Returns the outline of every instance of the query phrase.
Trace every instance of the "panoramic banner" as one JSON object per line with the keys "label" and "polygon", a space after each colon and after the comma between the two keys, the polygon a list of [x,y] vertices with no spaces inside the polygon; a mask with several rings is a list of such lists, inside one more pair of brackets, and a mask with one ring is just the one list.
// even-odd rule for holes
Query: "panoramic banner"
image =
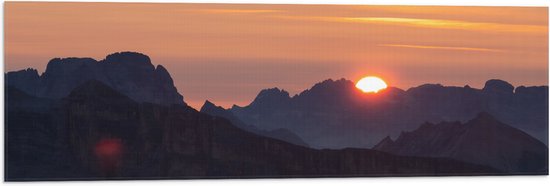
{"label": "panoramic banner", "polygon": [[4,148],[6,181],[186,179],[202,179],[429,176],[526,175],[548,175],[548,7],[329,5],[153,3],[26,2],[6,2],[4,18],[5,40],[5,95]]}

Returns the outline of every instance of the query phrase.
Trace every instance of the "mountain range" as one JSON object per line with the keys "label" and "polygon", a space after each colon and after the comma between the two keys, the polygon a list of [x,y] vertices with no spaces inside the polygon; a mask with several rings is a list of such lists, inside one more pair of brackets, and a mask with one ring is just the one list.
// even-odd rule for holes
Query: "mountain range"
{"label": "mountain range", "polygon": [[249,105],[242,107],[236,105],[228,110],[245,123],[253,125],[261,129],[269,130],[277,128],[284,128],[293,132],[303,139],[306,143],[315,148],[331,148],[336,149],[348,147],[365,148],[371,148],[386,136],[396,137],[403,131],[410,131],[415,129],[425,122],[459,121],[464,122],[474,117],[481,112],[487,112],[499,120],[532,136],[545,144],[548,143],[548,86],[516,87],[502,80],[489,80],[482,89],[476,89],[468,86],[460,87],[445,86],[438,84],[427,84],[411,88],[405,91],[394,87],[390,87],[376,94],[366,94],[357,89],[352,81],[342,79],[334,81],[329,79],[315,85],[311,88],[291,97],[288,92],[275,88],[262,90],[258,95]]}
{"label": "mountain range", "polygon": [[[68,96],[58,100],[51,100],[33,97],[13,87],[7,88],[6,163],[6,179],[10,181],[106,179],[227,178],[276,177],[386,176],[435,175],[469,175],[506,174],[493,168],[444,158],[429,158],[400,156],[367,149],[317,150],[250,133],[233,126],[228,120],[201,113],[185,105],[176,105],[166,106],[149,103],[139,103],[120,93],[99,81],[91,80],[75,88]],[[37,101],[43,109],[36,110],[33,105],[27,105],[29,100]]]}
{"label": "mountain range", "polygon": [[[547,137],[547,122],[547,103],[548,87],[514,87],[501,80],[490,80],[482,90],[468,87],[447,87],[431,84],[419,86],[406,91],[391,87],[376,94],[364,94],[356,89],[350,80],[326,80],[291,98],[287,91],[276,88],[262,90],[249,106],[225,109],[207,101],[200,112],[188,106],[177,91],[167,70],[160,65],[154,68],[148,56],[133,52],[122,52],[109,55],[104,60],[98,61],[88,58],[68,58],[51,60],[42,76],[32,69],[6,73],[5,142],[6,181],[48,180],[236,178],[284,177],[402,176],[548,174],[548,147],[540,140]],[[440,124],[425,123],[436,121]]]}
{"label": "mountain range", "polygon": [[57,58],[50,60],[44,73],[39,75],[36,69],[28,69],[6,73],[6,84],[17,88],[30,95],[47,98],[58,99],[65,97],[75,88],[79,85],[90,80],[98,80],[137,101],[154,103],[166,105],[175,104],[185,104],[183,100],[183,96],[177,92],[170,75],[166,69],[161,65],[153,66],[149,57],[140,53],[132,52],[121,52],[108,55],[105,59],[98,61],[91,58]]}

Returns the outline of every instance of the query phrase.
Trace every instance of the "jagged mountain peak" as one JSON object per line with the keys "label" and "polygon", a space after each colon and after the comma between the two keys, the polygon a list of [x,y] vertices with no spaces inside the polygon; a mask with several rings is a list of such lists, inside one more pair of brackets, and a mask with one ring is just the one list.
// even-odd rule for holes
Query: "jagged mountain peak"
{"label": "jagged mountain peak", "polygon": [[205,104],[204,102],[203,107],[206,107],[204,106],[209,107],[215,107],[217,106],[208,100],[205,100]]}
{"label": "jagged mountain peak", "polygon": [[63,58],[54,58],[49,61],[49,63],[91,63],[98,62],[98,61],[92,58],[88,57],[65,57]]}
{"label": "jagged mountain peak", "polygon": [[251,106],[265,105],[269,105],[270,107],[288,103],[290,101],[291,97],[290,97],[288,92],[279,88],[275,87],[276,88],[273,88],[261,90],[254,100],[250,105]]}
{"label": "jagged mountain peak", "polygon": [[40,76],[29,75],[28,72],[12,72],[5,74],[9,84],[18,88],[33,96],[56,99],[59,99],[69,95],[70,91],[87,81],[92,80],[96,80],[101,82],[126,95],[136,101],[141,102],[147,102],[165,105],[177,104],[184,105],[183,96],[179,94],[169,73],[162,65],[154,66],[148,56],[137,52],[117,52],[106,56],[106,58],[100,61],[90,58],[78,58],[74,57],[64,58],[53,58],[48,64],[45,72]]}
{"label": "jagged mountain peak", "polygon": [[336,81],[332,79],[328,79],[314,85],[310,90],[310,91],[321,90],[325,90],[329,89],[329,90],[341,88],[346,88],[355,87],[355,86],[354,82],[351,81],[344,78],[343,78],[336,80]]}
{"label": "jagged mountain peak", "polygon": [[395,140],[392,140],[390,136],[387,136],[381,140],[378,144],[373,147],[373,149],[384,149],[388,147],[391,147],[393,145],[394,141]]}
{"label": "jagged mountain peak", "polygon": [[160,83],[163,83],[168,86],[174,87],[174,82],[171,76],[166,68],[161,65],[157,65],[156,69],[155,70],[155,74],[156,74],[158,78]]}
{"label": "jagged mountain peak", "polygon": [[123,52],[118,52],[107,55],[103,62],[112,63],[134,63],[141,64],[139,63],[147,64],[151,64],[151,60],[150,60],[149,56],[146,55],[138,52],[134,52],[127,51]]}
{"label": "jagged mountain peak", "polygon": [[48,63],[45,71],[42,76],[48,77],[51,76],[57,76],[61,74],[66,74],[64,73],[75,71],[91,65],[95,65],[98,61],[92,58],[82,58],[72,57],[68,57],[66,58],[55,58],[51,59]]}
{"label": "jagged mountain peak", "polygon": [[497,79],[491,79],[486,82],[484,87],[483,90],[483,91],[495,93],[509,93],[509,94],[513,93],[514,89],[514,86],[511,84],[505,81]]}
{"label": "jagged mountain peak", "polygon": [[139,69],[142,71],[155,71],[155,67],[148,56],[141,53],[135,52],[119,52],[111,54],[110,54],[106,56],[106,58],[99,62],[105,65],[111,66],[111,68],[120,67],[127,69]]}
{"label": "jagged mountain peak", "polygon": [[160,73],[164,73],[168,74],[168,70],[163,66],[161,65],[157,65],[156,69],[155,70]]}
{"label": "jagged mountain peak", "polygon": [[337,99],[337,102],[345,102],[340,99],[347,99],[352,97],[350,96],[358,92],[357,89],[352,81],[342,78],[335,81],[331,79],[328,79],[314,85],[309,89],[303,91],[293,98],[295,98],[304,102],[309,102],[330,101],[333,99]]}
{"label": "jagged mountain peak", "polygon": [[272,88],[266,89],[261,90],[257,97],[258,98],[268,97],[273,96],[281,97],[290,98],[289,93],[283,89],[280,89],[276,87]]}
{"label": "jagged mountain peak", "polygon": [[28,68],[26,69],[19,70],[17,71],[8,72],[5,74],[25,74],[34,76],[38,77],[39,75],[37,70],[33,68]]}
{"label": "jagged mountain peak", "polygon": [[449,88],[438,83],[426,83],[428,84],[424,84],[414,87],[412,87],[406,90],[406,92],[411,93],[417,93],[422,94],[425,92],[438,92],[442,90],[445,90],[445,88]]}
{"label": "jagged mountain peak", "polygon": [[217,113],[221,112],[225,112],[225,109],[223,107],[219,106],[216,105],[208,100],[205,100],[205,102],[201,108],[200,107],[200,112],[205,113],[209,113],[213,112]]}

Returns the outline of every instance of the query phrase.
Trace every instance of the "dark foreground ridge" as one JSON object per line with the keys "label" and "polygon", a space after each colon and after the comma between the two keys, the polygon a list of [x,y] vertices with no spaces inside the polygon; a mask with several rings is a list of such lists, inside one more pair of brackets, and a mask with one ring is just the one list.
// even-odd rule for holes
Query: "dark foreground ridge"
{"label": "dark foreground ridge", "polygon": [[30,95],[47,98],[56,99],[62,98],[66,96],[76,87],[87,81],[92,80],[100,81],[107,85],[139,102],[147,102],[165,105],[177,104],[184,105],[183,96],[178,93],[175,87],[172,79],[169,73],[163,66],[159,65],[155,68],[148,56],[140,53],[132,52],[121,52],[108,55],[106,58],[100,61],[90,58],[57,58],[50,60],[44,73],[39,76],[37,71],[33,69],[29,69],[6,73],[6,82],[8,86],[13,86],[21,90]]}
{"label": "dark foreground ridge", "polygon": [[[6,89],[7,100],[6,115],[6,166],[5,177],[8,181],[53,180],[126,179],[162,179],[209,178],[301,177],[378,176],[488,175],[503,174],[493,168],[442,158],[427,158],[400,156],[368,149],[317,150],[250,133],[233,126],[228,120],[201,113],[185,105],[164,106],[150,103],[139,103],[101,82],[92,80],[84,83],[77,87],[65,97],[59,100],[37,98],[15,88]],[[36,109],[38,105],[27,105],[29,99],[39,104],[41,109]]]}

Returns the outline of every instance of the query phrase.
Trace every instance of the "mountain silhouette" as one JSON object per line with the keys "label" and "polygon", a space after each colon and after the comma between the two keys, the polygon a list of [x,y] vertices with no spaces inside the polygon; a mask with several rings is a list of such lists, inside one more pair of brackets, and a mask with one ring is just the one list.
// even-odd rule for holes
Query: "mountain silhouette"
{"label": "mountain silhouette", "polygon": [[225,110],[225,109],[214,104],[207,100],[201,108],[199,112],[203,113],[224,118],[228,120],[235,126],[246,131],[260,135],[284,141],[297,145],[308,147],[308,145],[301,139],[297,135],[286,129],[278,129],[267,131],[258,129],[252,125],[246,124],[233,115],[230,111]]}
{"label": "mountain silhouette", "polygon": [[184,105],[183,98],[177,91],[172,79],[168,72],[163,66],[159,65],[155,68],[151,62],[148,56],[134,52],[120,52],[108,55],[105,59],[98,61],[91,58],[57,58],[50,60],[45,71],[42,75],[38,75],[37,71],[33,69],[29,69],[13,72],[9,72],[5,75],[7,85],[15,87],[30,95],[40,97],[57,99],[65,97],[76,87],[81,84],[90,80],[97,80],[102,82],[130,97],[132,99],[141,102],[148,102],[166,105],[175,104]]}
{"label": "mountain silhouette", "polygon": [[505,172],[524,173],[548,173],[548,148],[541,142],[521,131],[502,123],[489,114],[482,112],[473,119],[463,124],[459,122],[443,122],[435,125],[430,123],[423,124],[417,129],[411,132],[404,132],[394,141],[387,137],[372,149],[388,152],[399,155],[426,157],[446,157],[472,163],[480,164],[490,166]]}
{"label": "mountain silhouette", "polygon": [[248,106],[225,109],[207,101],[199,112],[185,104],[183,97],[177,91],[167,70],[159,64],[156,68],[146,55],[133,52],[113,53],[100,61],[89,58],[57,58],[50,61],[45,72],[40,76],[34,68],[6,73],[5,102],[5,144],[6,180],[12,181],[45,180],[199,178],[390,176],[548,174],[548,97],[548,86],[516,87],[502,80],[488,80],[483,89],[444,86],[440,84],[426,84],[406,90],[390,87],[375,94],[364,94],[349,80],[325,80],[294,96],[279,88],[264,89]]}
{"label": "mountain silhouette", "polygon": [[396,137],[403,131],[409,131],[417,128],[424,122],[460,121],[464,122],[474,117],[480,112],[488,112],[499,120],[525,132],[546,144],[548,143],[548,86],[516,87],[502,80],[488,80],[483,89],[476,89],[469,86],[460,87],[446,86],[439,84],[426,84],[411,88],[405,91],[394,87],[390,87],[375,94],[366,94],[359,91],[351,81],[343,79],[334,81],[330,79],[316,84],[311,88],[291,97],[286,93],[281,91],[277,94],[277,89],[267,89],[261,92],[253,102],[243,107],[235,106],[228,110],[244,122],[265,130],[284,128],[294,132],[313,148],[333,148],[337,149],[347,147],[370,148],[387,136]]}
{"label": "mountain silhouette", "polygon": [[[232,124],[226,119],[201,113],[185,105],[163,105],[144,102],[137,102],[100,81],[92,79],[78,86],[65,97],[61,99],[38,98],[13,88],[6,90],[6,168],[6,180],[50,180],[115,179],[204,178],[297,177],[342,176],[457,175],[482,175],[507,174],[489,167],[443,158],[429,158],[400,156],[367,149],[316,150],[261,136],[240,129]],[[45,109],[33,110],[32,105],[20,104],[31,100],[42,100],[41,103],[54,102],[43,105]]]}

